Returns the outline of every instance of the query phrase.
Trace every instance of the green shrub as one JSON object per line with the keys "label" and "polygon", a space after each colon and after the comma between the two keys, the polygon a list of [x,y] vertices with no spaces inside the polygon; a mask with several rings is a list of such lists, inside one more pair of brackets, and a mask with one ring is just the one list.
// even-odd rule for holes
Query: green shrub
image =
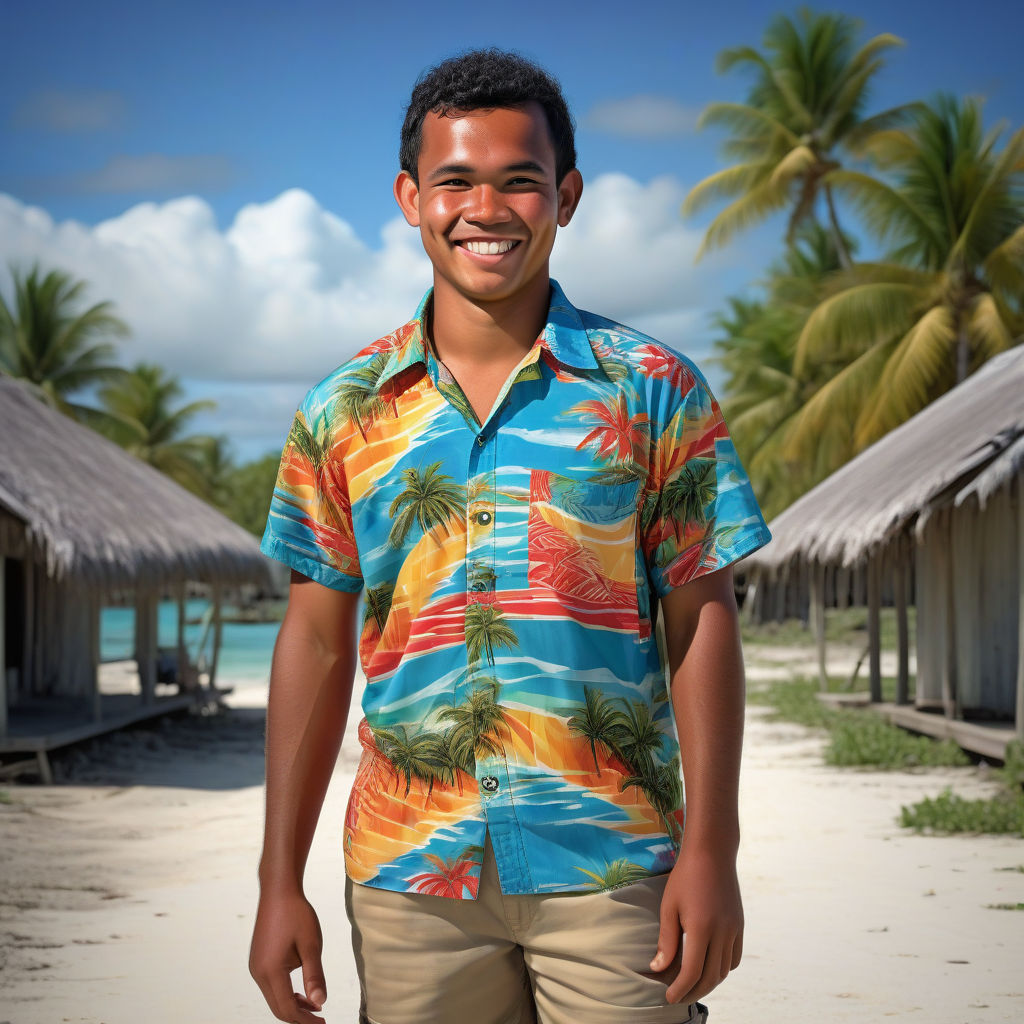
{"label": "green shrub", "polygon": [[839,766],[856,766],[898,770],[929,766],[965,766],[971,762],[957,744],[950,740],[937,741],[927,736],[915,735],[873,714],[846,710],[837,714],[830,728],[830,740],[825,752],[826,763]]}
{"label": "green shrub", "polygon": [[913,805],[901,807],[901,825],[919,832],[946,833],[983,833],[1015,834],[1024,838],[1024,794],[1007,789],[988,799],[967,799],[955,794],[947,787],[938,797],[925,799]]}

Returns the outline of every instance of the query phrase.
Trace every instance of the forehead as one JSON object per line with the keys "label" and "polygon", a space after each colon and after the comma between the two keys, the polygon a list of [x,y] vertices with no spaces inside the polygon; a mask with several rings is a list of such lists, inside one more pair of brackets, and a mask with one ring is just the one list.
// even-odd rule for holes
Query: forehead
{"label": "forehead", "polygon": [[453,164],[472,166],[499,166],[531,160],[554,170],[555,160],[554,144],[543,108],[536,101],[518,107],[473,109],[469,111],[454,111],[441,115],[430,111],[424,118],[418,164],[420,173],[429,173],[432,167]]}

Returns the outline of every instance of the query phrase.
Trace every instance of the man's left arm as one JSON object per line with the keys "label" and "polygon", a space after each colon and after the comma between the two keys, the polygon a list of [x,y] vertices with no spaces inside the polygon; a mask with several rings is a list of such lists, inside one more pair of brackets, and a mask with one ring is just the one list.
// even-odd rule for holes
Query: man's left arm
{"label": "man's left arm", "polygon": [[671,695],[679,739],[685,790],[685,831],[678,859],[670,874],[662,901],[658,948],[650,969],[661,972],[672,964],[683,934],[682,967],[665,994],[669,1003],[692,1003],[714,989],[740,961],[742,951],[743,913],[736,868],[739,839],[738,790],[744,715],[744,676],[732,568],[727,567],[699,577],[669,592],[661,601],[670,673]]}

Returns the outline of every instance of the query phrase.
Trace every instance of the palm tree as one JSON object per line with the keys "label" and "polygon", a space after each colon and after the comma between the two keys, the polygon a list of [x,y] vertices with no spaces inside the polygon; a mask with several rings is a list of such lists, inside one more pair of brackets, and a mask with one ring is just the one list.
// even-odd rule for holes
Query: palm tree
{"label": "palm tree", "polygon": [[598,690],[584,685],[584,704],[573,707],[567,722],[568,730],[584,738],[589,742],[596,771],[599,777],[601,772],[596,753],[597,745],[601,744],[608,753],[620,755],[619,740],[625,725],[623,713],[614,707],[611,701]]}
{"label": "palm tree", "polygon": [[467,606],[465,616],[465,635],[470,664],[477,663],[485,654],[487,663],[492,666],[495,664],[494,649],[499,646],[511,648],[519,647],[519,640],[517,634],[507,623],[500,605],[493,603],[472,603]]}
{"label": "palm tree", "polygon": [[590,400],[579,403],[569,410],[569,415],[583,416],[584,422],[596,422],[597,426],[586,435],[575,449],[579,450],[594,443],[599,457],[611,457],[616,463],[643,463],[646,459],[650,438],[650,426],[646,414],[641,412],[631,416],[624,392],[619,391],[613,401]]}
{"label": "palm tree", "polygon": [[184,391],[177,378],[155,364],[139,363],[117,381],[102,388],[99,395],[111,424],[103,431],[128,451],[166,474],[197,494],[207,495],[208,487],[205,471],[211,439],[208,435],[186,435],[189,422],[197,413],[216,407],[214,402],[205,400],[176,405]]}
{"label": "palm tree", "polygon": [[760,504],[767,518],[774,516],[830,471],[835,463],[821,444],[813,461],[788,457],[785,445],[787,434],[796,414],[820,386],[842,368],[842,362],[825,354],[796,374],[793,365],[797,341],[806,322],[823,295],[825,281],[839,269],[839,258],[829,232],[811,221],[800,228],[795,242],[770,266],[763,283],[764,300],[727,299],[729,310],[714,319],[721,336],[715,341],[716,361],[726,372],[723,407],[734,442],[749,473]]}
{"label": "palm tree", "polygon": [[816,446],[832,421],[847,421],[852,452],[859,451],[954,386],[991,356],[1020,342],[1024,327],[1024,129],[1017,130],[999,153],[995,150],[1001,129],[984,135],[979,102],[940,96],[933,106],[919,109],[910,128],[880,133],[869,148],[880,167],[895,174],[893,185],[853,171],[832,172],[829,180],[860,205],[868,225],[882,241],[893,245],[889,263],[862,264],[836,277],[829,294],[808,318],[796,346],[794,372],[799,376],[825,352],[840,355],[844,367],[807,402],[793,426],[788,447],[795,458]]}
{"label": "palm tree", "polygon": [[394,582],[385,582],[366,588],[364,598],[364,608],[363,621],[364,625],[372,617],[377,625],[378,631],[382,633],[390,612],[395,587]]}
{"label": "palm tree", "polygon": [[388,514],[394,520],[387,544],[396,549],[401,547],[415,522],[426,535],[435,526],[448,535],[447,522],[450,517],[459,517],[465,515],[465,491],[451,477],[439,472],[442,463],[438,461],[428,466],[423,474],[417,467],[410,467],[403,470],[399,476],[406,486],[391,503]]}
{"label": "palm tree", "polygon": [[819,194],[824,197],[837,251],[843,266],[851,265],[827,175],[840,166],[837,153],[841,148],[857,156],[870,136],[901,122],[915,105],[898,106],[863,120],[869,82],[883,65],[882,52],[903,43],[890,33],[875,36],[855,51],[859,22],[841,14],[819,14],[802,7],[795,20],[781,14],[771,22],[763,37],[764,54],[749,46],[727,49],[718,56],[717,71],[748,67],[756,76],[745,103],[713,103],[702,113],[701,125],[721,125],[734,133],[724,146],[725,154],[739,162],[699,182],[685,199],[684,213],[690,214],[720,197],[734,200],[709,225],[698,258],[709,249],[727,243],[737,232],[789,207],[788,239],[792,240],[800,223],[813,216]]}
{"label": "palm tree", "polygon": [[395,410],[393,404],[380,395],[378,389],[380,379],[391,355],[390,350],[373,354],[368,361],[342,374],[334,390],[333,397],[335,414],[347,416],[354,420],[365,441],[366,430],[377,417],[389,409]]}
{"label": "palm tree", "polygon": [[636,787],[642,791],[650,804],[659,814],[669,835],[674,835],[678,827],[672,814],[682,805],[682,788],[677,761],[666,764],[651,765],[623,779],[620,788],[624,793],[627,788]]}
{"label": "palm tree", "polygon": [[115,380],[124,372],[112,363],[116,348],[106,338],[128,335],[128,327],[115,316],[111,302],[101,302],[81,310],[80,302],[87,286],[84,281],[75,281],[63,271],[51,270],[43,276],[37,265],[24,275],[13,269],[14,303],[9,307],[0,296],[0,371],[28,382],[46,403],[91,426],[106,422],[102,413],[72,401],[69,396],[84,389]]}
{"label": "palm tree", "polygon": [[704,526],[707,522],[706,507],[713,501],[717,493],[717,470],[715,459],[694,458],[687,461],[675,478],[667,482],[662,489],[662,514],[679,524],[692,523]]}
{"label": "palm tree", "polygon": [[405,798],[409,795],[413,778],[425,781],[433,778],[433,765],[431,760],[432,738],[429,733],[418,733],[410,737],[404,724],[388,728],[374,729],[374,735],[382,754],[392,765],[398,776],[405,776]]}
{"label": "palm tree", "polygon": [[507,734],[508,728],[504,713],[497,701],[500,685],[493,677],[482,677],[477,686],[461,704],[442,709],[439,716],[442,721],[455,723],[448,734],[452,759],[469,775],[474,775],[477,756],[491,756],[500,753],[503,749],[502,732]]}
{"label": "palm tree", "polygon": [[618,702],[623,706],[624,712],[617,727],[618,737],[618,745],[626,762],[634,773],[642,774],[654,770],[654,754],[662,748],[663,736],[652,718],[650,705],[641,701],[631,701],[625,698],[619,698]]}
{"label": "palm tree", "polygon": [[650,873],[641,866],[630,861],[626,858],[620,858],[610,862],[606,862],[601,873],[594,872],[581,867],[576,868],[593,880],[586,887],[601,890],[620,887],[647,877]]}
{"label": "palm tree", "polygon": [[421,856],[434,867],[434,871],[416,875],[408,880],[417,892],[438,896],[453,898],[461,898],[464,889],[476,898],[480,877],[473,872],[482,864],[483,850],[481,846],[468,846],[455,857],[443,859],[436,855],[425,853]]}

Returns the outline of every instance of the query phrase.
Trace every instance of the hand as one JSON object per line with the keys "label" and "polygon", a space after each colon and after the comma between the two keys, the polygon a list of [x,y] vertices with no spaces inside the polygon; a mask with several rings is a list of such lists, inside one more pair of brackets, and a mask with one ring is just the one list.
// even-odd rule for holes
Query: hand
{"label": "hand", "polygon": [[742,952],[743,913],[734,857],[687,845],[685,841],[679,857],[669,876],[661,903],[660,924],[657,953],[651,964],[652,971],[663,971],[671,965],[677,953],[680,937],[684,933],[680,972],[666,991],[667,1003],[692,1003],[708,994],[740,963]]}
{"label": "hand", "polygon": [[[263,894],[260,899],[250,953],[249,969],[276,1019],[293,1024],[322,1024],[323,1018],[314,1015],[313,1011],[320,1011],[326,999],[326,986],[322,964],[322,934],[316,913],[300,891],[284,896]],[[293,992],[290,977],[291,971],[301,966],[305,995]]]}

